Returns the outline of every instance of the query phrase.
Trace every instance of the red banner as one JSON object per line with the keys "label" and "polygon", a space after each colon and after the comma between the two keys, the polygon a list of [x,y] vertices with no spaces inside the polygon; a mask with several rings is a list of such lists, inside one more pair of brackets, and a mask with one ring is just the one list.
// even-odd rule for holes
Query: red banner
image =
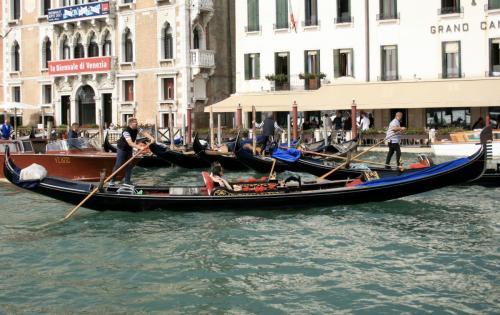
{"label": "red banner", "polygon": [[103,72],[111,70],[111,57],[96,57],[92,58],[84,58],[68,60],[52,61],[48,62],[49,75],[53,75],[74,74],[84,73]]}

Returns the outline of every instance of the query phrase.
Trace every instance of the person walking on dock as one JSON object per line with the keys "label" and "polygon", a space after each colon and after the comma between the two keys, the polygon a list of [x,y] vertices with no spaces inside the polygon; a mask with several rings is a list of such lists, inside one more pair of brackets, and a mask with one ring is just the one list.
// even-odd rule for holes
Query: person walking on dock
{"label": "person walking on dock", "polygon": [[386,139],[388,139],[389,150],[387,156],[385,164],[386,164],[386,168],[390,168],[390,162],[395,151],[396,153],[397,165],[400,166],[401,161],[401,154],[400,143],[401,137],[399,133],[402,131],[406,130],[406,128],[401,126],[401,121],[403,117],[403,112],[397,112],[394,118],[389,125],[386,135]]}

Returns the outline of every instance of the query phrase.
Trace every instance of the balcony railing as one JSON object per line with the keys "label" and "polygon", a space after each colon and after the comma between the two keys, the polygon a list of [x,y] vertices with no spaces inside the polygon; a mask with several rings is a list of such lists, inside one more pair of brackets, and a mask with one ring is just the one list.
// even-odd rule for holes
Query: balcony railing
{"label": "balcony railing", "polygon": [[352,16],[339,16],[334,19],[334,23],[336,24],[349,23],[353,23],[354,19]]}
{"label": "balcony railing", "polygon": [[451,73],[439,73],[438,76],[439,79],[453,79],[464,78],[465,76],[465,74],[463,73],[458,73],[455,72]]}
{"label": "balcony railing", "polygon": [[399,20],[400,18],[400,13],[392,12],[390,13],[378,13],[376,17],[377,21],[390,20]]}
{"label": "balcony railing", "polygon": [[401,80],[401,76],[399,75],[393,75],[385,74],[387,75],[378,76],[377,79],[379,81],[396,81]]}
{"label": "balcony railing", "polygon": [[214,7],[213,0],[191,0],[191,3],[192,7],[196,8],[203,11],[213,11],[214,9]]}
{"label": "balcony railing", "polygon": [[485,7],[485,11],[496,10],[500,10],[500,6],[499,4],[487,3],[486,5],[485,3],[484,9]]}
{"label": "balcony railing", "polygon": [[215,52],[210,50],[206,50],[194,49],[190,51],[191,57],[191,65],[192,67],[201,68],[214,68],[215,66]]}
{"label": "balcony railing", "polygon": [[456,14],[460,14],[464,13],[464,7],[461,7],[453,6],[451,7],[442,7],[438,9],[438,15]]}
{"label": "balcony railing", "polygon": [[53,24],[58,24],[78,21],[91,19],[106,18],[111,14],[111,5],[110,1],[102,1],[100,2],[95,2],[71,6],[69,6],[51,9],[48,10],[48,21]]}
{"label": "balcony railing", "polygon": [[320,22],[316,17],[315,19],[311,18],[307,18],[303,21],[302,22],[302,27],[317,26],[321,25],[320,24]]}
{"label": "balcony railing", "polygon": [[246,33],[253,32],[260,32],[262,29],[261,25],[254,25],[250,26],[245,26],[245,31]]}
{"label": "balcony railing", "polygon": [[288,29],[289,27],[288,23],[284,24],[273,24],[273,29],[276,30],[281,30]]}

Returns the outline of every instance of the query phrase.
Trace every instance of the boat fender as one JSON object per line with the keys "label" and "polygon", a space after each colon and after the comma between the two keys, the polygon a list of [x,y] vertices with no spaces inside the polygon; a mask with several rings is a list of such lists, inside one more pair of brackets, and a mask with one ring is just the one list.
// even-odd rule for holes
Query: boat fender
{"label": "boat fender", "polygon": [[34,163],[29,166],[21,170],[19,178],[20,182],[35,181],[40,181],[47,177],[47,170],[42,166],[38,164]]}

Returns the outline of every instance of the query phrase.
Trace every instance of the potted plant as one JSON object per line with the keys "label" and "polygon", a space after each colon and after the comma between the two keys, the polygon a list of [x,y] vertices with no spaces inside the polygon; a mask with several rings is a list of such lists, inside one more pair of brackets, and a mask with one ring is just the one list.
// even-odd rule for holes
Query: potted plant
{"label": "potted plant", "polygon": [[271,75],[266,75],[265,78],[270,81],[272,85],[279,90],[287,90],[289,89],[288,82],[288,75],[284,74],[273,74]]}
{"label": "potted plant", "polygon": [[305,85],[306,89],[311,90],[318,89],[320,86],[320,80],[325,78],[326,74],[319,72],[321,73],[301,73],[299,74],[299,78],[305,80]]}

